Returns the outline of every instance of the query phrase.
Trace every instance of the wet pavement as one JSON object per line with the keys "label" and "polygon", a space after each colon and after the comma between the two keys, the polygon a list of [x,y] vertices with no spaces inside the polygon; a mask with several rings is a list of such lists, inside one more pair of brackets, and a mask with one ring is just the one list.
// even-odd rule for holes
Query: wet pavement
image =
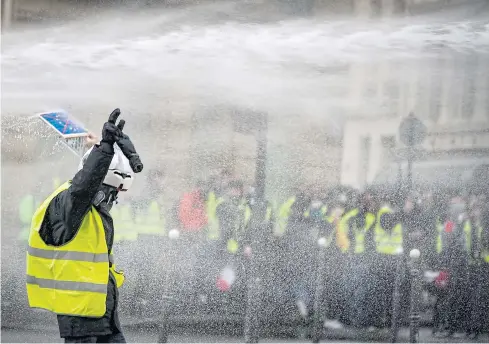
{"label": "wet pavement", "polygon": [[[1,334],[1,342],[4,343],[60,343],[64,341],[59,338],[58,332],[51,328],[45,330],[2,329]],[[168,342],[179,343],[236,343],[243,342],[243,338],[220,335],[200,335],[193,333],[180,333],[169,336]],[[440,339],[432,337],[430,328],[422,328],[420,331],[420,343],[465,343],[469,342],[484,343],[489,343],[489,337],[486,333],[480,337],[475,341],[468,341],[467,338],[460,338]],[[156,329],[126,329],[125,334],[127,342],[146,343],[156,343],[158,336]],[[350,336],[347,336],[351,338],[331,338],[332,333],[329,333],[321,342],[387,342],[385,330],[376,340],[373,336],[369,338],[355,339]],[[300,342],[305,343],[310,342],[310,340],[298,338],[263,338],[259,342],[270,343],[293,342]],[[405,328],[400,331],[399,342],[408,342],[409,330]]]}

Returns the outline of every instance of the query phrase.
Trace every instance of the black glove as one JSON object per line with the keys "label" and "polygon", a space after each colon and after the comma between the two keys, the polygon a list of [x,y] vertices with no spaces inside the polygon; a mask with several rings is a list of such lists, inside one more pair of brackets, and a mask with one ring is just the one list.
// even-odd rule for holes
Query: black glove
{"label": "black glove", "polygon": [[112,145],[120,139],[123,135],[122,131],[125,124],[125,120],[120,120],[118,125],[116,125],[117,118],[120,114],[120,109],[116,108],[110,115],[108,121],[104,125],[102,131],[102,138],[101,142],[105,142]]}
{"label": "black glove", "polygon": [[131,167],[134,173],[140,173],[143,169],[143,165],[138,154],[137,153],[134,145],[130,139],[127,135],[122,133],[122,137],[118,139],[117,143],[123,153],[129,161]]}

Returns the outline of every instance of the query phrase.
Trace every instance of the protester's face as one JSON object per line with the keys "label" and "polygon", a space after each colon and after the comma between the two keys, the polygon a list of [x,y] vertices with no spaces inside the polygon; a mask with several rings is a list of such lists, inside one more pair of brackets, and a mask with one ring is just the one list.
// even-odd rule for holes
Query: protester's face
{"label": "protester's face", "polygon": [[235,188],[231,187],[233,188],[228,188],[226,194],[227,192],[228,197],[234,200],[239,199],[241,196],[241,190],[239,188]]}
{"label": "protester's face", "polygon": [[407,199],[404,206],[404,210],[405,212],[409,212],[413,210],[414,208],[414,203],[411,199]]}
{"label": "protester's face", "polygon": [[157,176],[153,179],[152,184],[152,185],[157,191],[161,191],[160,192],[164,190],[165,185],[163,176]]}
{"label": "protester's face", "polygon": [[334,215],[332,216],[338,218],[342,216],[345,210],[344,207],[340,206],[336,206],[332,209],[332,213],[330,214]]}

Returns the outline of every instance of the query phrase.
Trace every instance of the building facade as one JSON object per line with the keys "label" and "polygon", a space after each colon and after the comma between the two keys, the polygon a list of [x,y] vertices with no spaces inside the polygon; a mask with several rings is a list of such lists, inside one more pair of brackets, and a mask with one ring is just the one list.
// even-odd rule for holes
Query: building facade
{"label": "building facade", "polygon": [[[344,128],[341,183],[361,188],[373,181],[375,177],[385,166],[399,157],[397,153],[404,146],[400,143],[398,128],[402,119],[412,112],[425,123],[428,129],[428,135],[421,148],[427,152],[442,155],[448,155],[463,152],[468,155],[473,151],[489,149],[489,58],[487,47],[480,49],[474,47],[455,51],[448,48],[437,49],[436,53],[424,58],[404,64],[398,61],[384,61],[373,66],[356,66],[356,73],[352,77],[357,86],[355,91],[350,94],[351,103],[356,105],[356,114],[350,117]],[[368,102],[378,105],[373,109],[363,106]],[[377,74],[375,78],[371,77],[373,73]]]}
{"label": "building facade", "polygon": [[[284,195],[291,192],[295,186],[310,185],[325,187],[341,183],[361,187],[372,180],[385,163],[391,159],[391,151],[399,146],[397,128],[401,118],[412,111],[430,127],[430,137],[424,143],[446,148],[446,142],[459,141],[468,146],[468,136],[476,135],[477,144],[483,145],[485,136],[480,132],[487,128],[488,88],[488,60],[476,54],[456,54],[440,51],[440,58],[427,64],[424,60],[407,62],[392,60],[359,63],[346,66],[342,72],[346,81],[338,85],[337,92],[346,106],[338,116],[349,119],[344,126],[338,124],[339,135],[332,135],[331,123],[324,121],[330,114],[317,107],[297,105],[297,109],[277,108],[269,110],[268,182],[269,190]],[[167,172],[169,189],[173,197],[177,197],[198,179],[205,179],[223,168],[231,168],[249,184],[253,183],[256,152],[256,144],[253,136],[240,134],[233,131],[232,111],[247,111],[246,107],[227,104],[202,105],[210,102],[192,98],[185,86],[172,85],[171,89],[165,90],[165,95],[152,99],[146,114],[142,114],[135,136],[139,146],[147,148],[145,156],[148,168],[164,168]],[[378,17],[407,14],[426,4],[439,5],[448,1],[422,0],[317,0],[301,4],[312,4],[311,14],[318,14],[332,9],[361,17]],[[19,162],[36,163],[33,159],[41,157],[42,146],[31,136],[15,132],[3,135],[2,158],[6,166],[12,162],[12,171],[16,170]],[[36,5],[45,12],[68,3],[61,0],[2,0],[2,15],[6,15],[5,4],[16,4],[17,11],[35,11]],[[102,126],[102,118],[81,118],[90,129]],[[271,10],[283,7],[285,2],[261,0]],[[61,178],[72,176],[73,170],[71,161],[65,169],[59,168]],[[94,108],[77,108],[73,105],[73,113],[92,113]],[[158,132],[157,136],[140,134],[146,130]],[[52,163],[46,162],[46,171],[51,172]],[[294,11],[304,11],[304,7],[295,6]],[[3,125],[2,133],[9,132]],[[26,184],[30,190],[36,186]],[[343,130],[343,140],[338,138]],[[464,127],[464,134],[457,134]],[[31,109],[25,113],[37,111]]]}

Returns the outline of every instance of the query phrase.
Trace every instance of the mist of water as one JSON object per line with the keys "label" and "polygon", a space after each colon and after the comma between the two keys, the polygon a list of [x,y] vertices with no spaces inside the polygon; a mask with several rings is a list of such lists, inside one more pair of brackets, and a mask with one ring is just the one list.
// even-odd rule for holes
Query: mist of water
{"label": "mist of water", "polygon": [[[302,121],[332,128],[334,134],[341,135],[341,123],[348,115],[366,112],[373,114],[386,112],[384,103],[395,100],[396,95],[385,95],[385,99],[364,97],[360,103],[351,101],[348,96],[358,79],[351,72],[357,68],[365,70],[365,80],[377,80],[375,66],[387,62],[389,79],[396,85],[405,83],[421,65],[424,71],[442,74],[455,65],[439,62],[454,56],[476,56],[480,61],[489,58],[489,24],[487,6],[475,17],[465,18],[449,13],[371,21],[349,18],[316,17],[311,19],[293,19],[253,21],[240,11],[236,2],[162,11],[155,9],[130,13],[120,12],[101,13],[96,17],[33,30],[5,33],[2,38],[2,135],[14,135],[7,145],[2,145],[2,155],[14,150],[33,136],[42,143],[48,136],[32,114],[47,110],[62,108],[71,111],[91,128],[99,128],[113,108],[120,107],[128,123],[127,128],[136,135],[138,147],[158,153],[167,149],[154,143],[154,131],[148,135],[148,128],[161,127],[158,122],[185,122],[189,112],[218,106],[260,110],[270,113],[272,123],[270,139],[272,143],[287,140],[286,127],[292,128]],[[35,174],[47,180],[68,165],[75,169],[74,161],[66,153],[56,156],[57,161],[43,166],[43,172],[37,164],[27,167],[7,166],[2,181],[14,184],[17,191],[23,188],[13,179],[25,176],[26,183]],[[3,192],[2,225],[11,224],[15,228],[18,195]],[[219,139],[220,133],[202,135],[195,146],[205,151],[210,140]],[[269,159],[293,180],[295,171],[287,168],[287,160]],[[175,155],[173,160],[165,162],[181,180],[184,176],[173,163],[180,157]],[[18,265],[7,264],[13,276],[22,274]],[[41,157],[53,142],[47,141],[37,150]],[[172,139],[188,144],[177,132]],[[424,89],[432,87],[429,75]],[[286,184],[277,178],[276,182],[284,189]],[[50,185],[44,185],[45,192],[50,192]],[[304,152],[295,151],[289,154],[299,155]],[[172,198],[180,195],[175,191]]]}
{"label": "mist of water", "polygon": [[[5,114],[30,113],[54,107],[63,107],[76,109],[117,106],[137,112],[156,111],[162,104],[182,99],[198,103],[225,103],[279,113],[284,115],[301,113],[314,118],[321,118],[339,108],[349,108],[343,96],[351,86],[347,71],[349,66],[377,63],[386,60],[402,65],[437,57],[441,47],[447,51],[487,53],[489,49],[489,25],[487,20],[469,20],[444,22],[438,17],[418,19],[394,19],[375,22],[349,19],[290,19],[277,22],[254,23],[231,21],[213,23],[198,21],[199,15],[209,15],[209,12],[194,12],[183,19],[181,10],[168,13],[119,14],[96,22],[88,20],[40,30],[34,33],[14,33],[4,38],[2,55],[3,71],[3,110]],[[402,80],[413,71],[408,68],[395,71],[394,79]]]}
{"label": "mist of water", "polygon": [[[397,90],[422,68],[425,77],[419,80],[428,92],[437,77],[454,68],[454,63],[441,63],[455,56],[465,65],[451,73],[462,74],[467,72],[465,56],[475,56],[482,62],[489,54],[489,26],[487,5],[475,0],[463,16],[459,9],[414,17],[371,20],[341,16],[316,16],[312,18],[271,17],[261,13],[262,20],[257,20],[256,12],[244,11],[237,1],[177,9],[151,9],[136,11],[113,10],[68,23],[51,23],[45,27],[5,33],[2,38],[2,136],[6,138],[2,150],[4,156],[35,139],[37,157],[56,156],[64,147],[58,146],[51,150],[53,140],[46,140],[46,133],[32,116],[18,121],[18,116],[29,116],[38,112],[62,108],[72,112],[91,129],[99,128],[113,108],[120,107],[128,123],[127,128],[148,156],[155,156],[170,146],[187,146],[189,138],[172,131],[175,126],[188,121],[192,112],[202,113],[212,108],[219,115],[221,109],[253,109],[268,112],[271,120],[269,140],[272,145],[286,144],[289,137],[302,122],[341,137],[341,123],[350,115],[367,114],[390,115],[400,92],[386,92],[380,97],[363,97],[354,101],[349,96],[354,88],[364,87],[361,83],[378,82],[379,65],[387,66],[387,81]],[[205,129],[200,136],[195,134],[192,148],[199,156],[212,155],[211,141],[227,140],[221,132]],[[303,153],[300,147],[288,147],[286,156],[280,149],[270,161],[293,178],[296,169],[284,167],[289,163],[297,166]],[[157,137],[174,143],[162,143],[146,132],[156,127],[159,131]],[[170,150],[163,160],[178,159]],[[181,177],[189,171],[177,170],[174,175]],[[357,70],[363,71],[363,80],[358,80]],[[207,160],[220,160],[220,154]]]}

